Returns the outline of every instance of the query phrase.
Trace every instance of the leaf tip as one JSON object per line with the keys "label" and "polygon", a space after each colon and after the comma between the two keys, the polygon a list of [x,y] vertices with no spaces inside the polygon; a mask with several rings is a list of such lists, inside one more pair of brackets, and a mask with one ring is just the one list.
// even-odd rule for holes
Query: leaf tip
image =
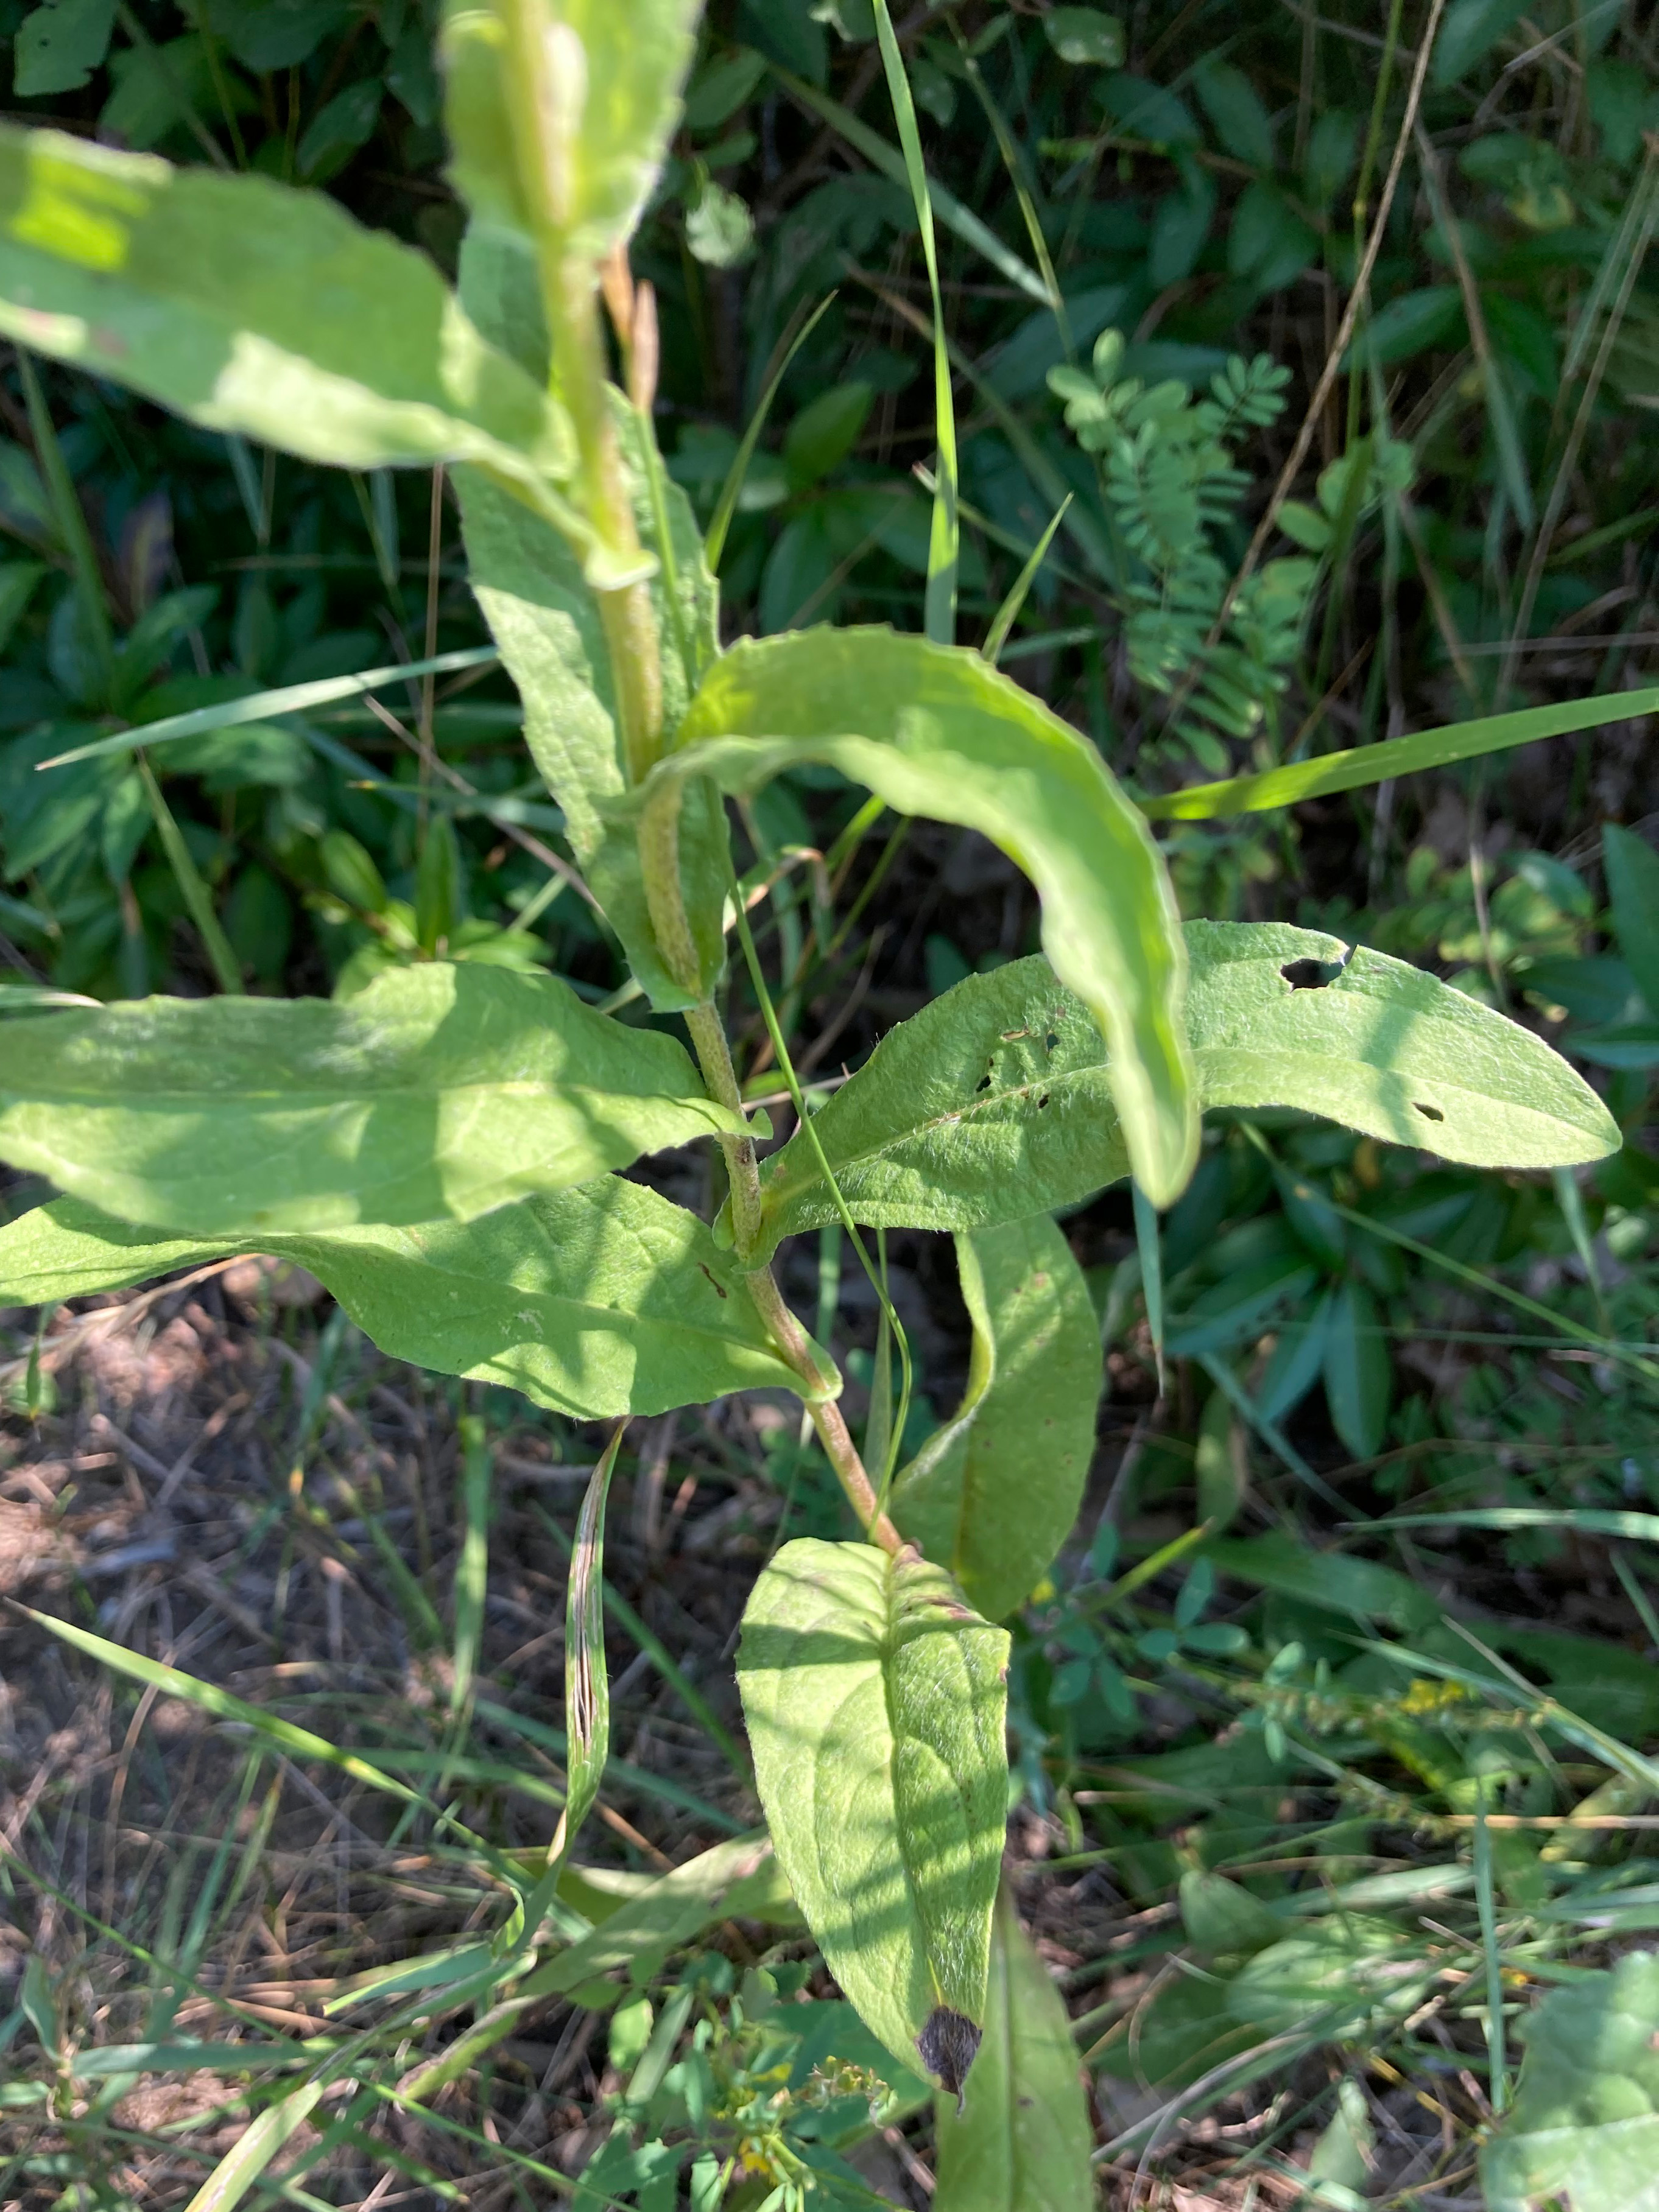
{"label": "leaf tip", "polygon": [[981,2030],[964,2014],[943,2005],[933,2008],[915,2042],[924,2068],[947,2092],[956,2096],[961,2114],[967,2076],[981,2042]]}

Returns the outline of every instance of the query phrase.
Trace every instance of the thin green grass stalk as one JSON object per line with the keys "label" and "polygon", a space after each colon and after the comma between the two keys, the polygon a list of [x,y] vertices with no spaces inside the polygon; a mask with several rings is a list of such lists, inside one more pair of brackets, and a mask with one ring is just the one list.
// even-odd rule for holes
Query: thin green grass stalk
{"label": "thin green grass stalk", "polygon": [[1028,595],[1047,556],[1050,548],[1071,503],[1072,495],[1068,494],[1030,553],[992,622],[981,649],[984,658],[995,666],[1002,657],[1010,630],[1023,608]]}
{"label": "thin green grass stalk", "polygon": [[34,440],[53,519],[71,563],[82,614],[107,692],[113,684],[115,669],[115,647],[101,568],[82,507],[67,465],[33,356],[24,348],[14,349]]}
{"label": "thin green grass stalk", "polygon": [[934,504],[924,599],[924,633],[935,644],[954,644],[960,550],[960,521],[957,504],[959,471],[949,353],[946,336],[931,196],[908,78],[885,0],[873,0],[881,53],[898,125],[906,173],[919,224],[932,303],[938,482]]}
{"label": "thin green grass stalk", "polygon": [[1131,1186],[1133,1216],[1149,1330],[1154,1347],[1159,1396],[1166,1391],[1162,1261],[1158,1212],[1137,1182]]}
{"label": "thin green grass stalk", "polygon": [[1473,1840],[1473,1865],[1477,1906],[1485,1970],[1485,2023],[1489,2064],[1489,2097],[1494,2115],[1501,2118],[1509,2102],[1506,2030],[1503,2002],[1502,1959],[1498,1942],[1491,1844],[1483,1796],[1477,1804]]}
{"label": "thin green grass stalk", "polygon": [[197,928],[221,991],[227,995],[244,995],[244,987],[240,964],[214,909],[210,892],[200,873],[146,757],[142,752],[136,756],[136,764],[163,850],[186,905]]}
{"label": "thin green grass stalk", "polygon": [[753,412],[719,495],[704,541],[704,556],[711,571],[717,574],[729,530],[753,457],[777,394],[791,363],[838,295],[831,291],[806,319],[790,340],[766,380],[759,401]]}
{"label": "thin green grass stalk", "polygon": [[1263,1415],[1252,1395],[1224,1359],[1213,1353],[1199,1354],[1199,1364],[1242,1419],[1294,1477],[1326,1502],[1345,1512],[1348,1502],[1323,1480],[1289,1441],[1279,1425]]}
{"label": "thin green grass stalk", "polygon": [[[1632,1569],[1619,1550],[1615,1549],[1610,1554],[1617,1575],[1649,1638],[1650,1645],[1659,1650],[1659,1619],[1646,1592]],[[1656,1526],[1656,1539],[1659,1539],[1659,1526]]]}
{"label": "thin green grass stalk", "polygon": [[991,128],[1006,172],[1014,191],[1033,253],[1048,294],[1067,361],[1075,358],[1075,346],[1066,306],[1036,204],[1028,169],[1000,107],[986,83],[968,42],[953,21],[952,27],[968,79]]}
{"label": "thin green grass stalk", "polygon": [[487,1589],[489,1540],[493,1464],[484,1421],[475,1415],[465,1415],[458,1425],[462,1452],[460,1492],[462,1537],[454,1571],[453,1671],[448,1703],[451,1722],[460,1723],[469,1706],[479,1650]]}
{"label": "thin green grass stalk", "polygon": [[748,971],[780,1070],[791,1099],[800,1128],[805,1131],[843,1226],[850,1239],[898,1346],[901,1371],[901,1419],[884,1469],[878,1474],[875,1487],[879,1498],[884,1501],[896,1468],[894,1455],[912,1395],[912,1362],[904,1327],[887,1297],[882,1279],[872,1261],[822,1148],[783,1035],[734,878],[733,884],[736,927]]}

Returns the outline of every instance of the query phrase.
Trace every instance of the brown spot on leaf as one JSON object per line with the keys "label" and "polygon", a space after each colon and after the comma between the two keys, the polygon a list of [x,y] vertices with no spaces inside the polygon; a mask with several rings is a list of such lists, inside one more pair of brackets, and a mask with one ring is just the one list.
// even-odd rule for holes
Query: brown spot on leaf
{"label": "brown spot on leaf", "polygon": [[962,2109],[964,2084],[981,2040],[981,2031],[970,2019],[950,2008],[939,2006],[930,2013],[915,2042],[924,2067],[945,2090],[957,2096],[959,2115]]}
{"label": "brown spot on leaf", "polygon": [[700,1271],[704,1273],[719,1297],[725,1299],[728,1296],[727,1291],[714,1276],[706,1263],[698,1262]]}

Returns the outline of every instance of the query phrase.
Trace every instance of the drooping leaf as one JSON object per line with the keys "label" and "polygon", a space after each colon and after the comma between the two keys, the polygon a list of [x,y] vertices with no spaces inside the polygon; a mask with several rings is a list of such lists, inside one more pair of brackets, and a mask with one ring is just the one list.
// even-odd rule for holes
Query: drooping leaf
{"label": "drooping leaf", "polygon": [[601,1915],[589,1888],[596,1880],[607,1885],[616,1879],[611,1870],[565,1869],[559,1889],[598,1925],[540,1967],[521,1984],[521,1994],[560,1994],[619,1968],[649,1978],[650,1964],[723,1918],[751,1917],[784,1925],[798,1925],[772,1847],[766,1838],[750,1835],[722,1842],[662,1875],[643,1881]]}
{"label": "drooping leaf", "polygon": [[[1296,1108],[1468,1164],[1520,1168],[1599,1158],[1616,1146],[1616,1129],[1594,1091],[1542,1040],[1422,971],[1321,934],[1278,925],[1189,923],[1183,931],[1191,971],[1185,1017],[1203,1106]],[[1129,1159],[1106,1079],[1107,1055],[1089,1012],[1040,957],[967,978],[883,1038],[866,1064],[814,1116],[814,1131],[856,1220],[874,1225],[973,1229],[1072,1203],[1129,1173]],[[761,1248],[837,1218],[810,1139],[798,1131],[766,1166]]]}
{"label": "drooping leaf", "polygon": [[0,127],[0,329],[22,343],[136,389],[209,428],[240,432],[309,460],[355,467],[469,460],[548,513],[569,519],[554,488],[570,472],[573,444],[563,413],[515,363],[487,345],[426,258],[387,235],[365,230],[332,200],[253,174],[229,176],[112,149],[57,132]]}
{"label": "drooping leaf", "polygon": [[40,1304],[120,1287],[236,1252],[269,1252],[311,1269],[369,1337],[392,1358],[522,1390],[534,1401],[582,1419],[661,1411],[753,1387],[797,1389],[798,1380],[776,1352],[745,1290],[741,1269],[693,1215],[645,1188],[608,1176],[580,1188],[507,1206],[470,1223],[439,1222],[405,1228],[375,1226],[231,1239],[166,1238],[109,1218],[73,1198],[57,1199],[0,1229],[0,1292],[9,1304]]}
{"label": "drooping leaf", "polygon": [[964,1403],[896,1478],[889,1510],[902,1532],[952,1571],[972,1605],[987,1619],[1000,1620],[1022,1601],[1049,1566],[1076,1520],[1093,1454],[1096,1408],[1104,1376],[1100,1335],[1086,1281],[1061,1231],[1046,1214],[956,1237],[961,1288],[974,1330]]}
{"label": "drooping leaf", "polygon": [[731,1127],[734,1115],[707,1100],[685,1049],[666,1035],[626,1027],[589,1007],[558,978],[483,965],[430,963],[385,970],[350,1000],[157,999],[45,1017],[19,1034],[0,1071],[0,1157],[123,1218],[203,1237],[320,1231],[351,1222],[409,1224],[470,1217],[528,1194],[582,1183],[652,1149]]}
{"label": "drooping leaf", "polygon": [[1144,824],[1091,745],[975,654],[875,629],[802,633],[737,647],[710,670],[678,732],[681,756],[665,768],[707,774],[729,788],[753,788],[797,759],[821,758],[866,785],[897,809],[979,830],[1029,873],[1042,898],[1044,945],[1056,972],[1086,1004],[1114,1049],[1108,1076],[1138,1180],[1162,1204],[1180,1194],[1197,1154],[1197,1108],[1181,1018],[1185,963],[1167,872]]}
{"label": "drooping leaf", "polygon": [[1650,1951],[1625,1955],[1613,1968],[1547,1993],[1525,2027],[1526,2053],[1514,2103],[1480,2154],[1481,2178],[1490,2212],[1529,2212],[1564,2201],[1588,2212],[1651,2212],[1659,2203],[1659,1954]]}
{"label": "drooping leaf", "polygon": [[1096,2196],[1090,2162],[1094,2136],[1069,2016],[1046,1967],[1019,1923],[1007,1889],[999,1894],[993,1922],[985,2039],[966,2087],[960,2116],[953,2097],[936,2101],[937,2188],[933,2201],[937,2212],[1092,2212]]}
{"label": "drooping leaf", "polygon": [[979,1619],[962,1602],[947,1575],[908,1549],[894,1558],[872,1546],[801,1539],[786,1545],[758,1580],[746,1611],[737,1667],[759,1788],[779,1859],[829,1967],[863,2019],[898,2058],[954,2094],[966,2077],[982,2032],[991,1926],[1006,1820],[1005,1633]]}
{"label": "drooping leaf", "polygon": [[[625,8],[601,0],[541,0],[522,12],[538,52],[527,56],[514,45],[506,6],[452,5],[447,9],[442,42],[447,82],[446,118],[456,186],[476,212],[532,234],[550,218],[571,258],[595,264],[634,229],[679,117],[680,89],[692,60],[700,0],[631,0]],[[546,184],[521,173],[529,149],[515,142],[514,106],[534,112],[540,99],[542,146],[556,179]]]}

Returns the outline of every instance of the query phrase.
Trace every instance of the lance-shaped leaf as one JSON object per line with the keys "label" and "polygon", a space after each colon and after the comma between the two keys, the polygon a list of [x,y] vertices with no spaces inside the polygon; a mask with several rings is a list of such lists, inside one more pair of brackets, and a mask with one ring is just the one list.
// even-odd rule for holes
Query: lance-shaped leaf
{"label": "lance-shaped leaf", "polygon": [[[1296,1108],[1470,1165],[1522,1168],[1579,1164],[1617,1148],[1617,1129],[1595,1091],[1537,1036],[1409,964],[1320,933],[1276,925],[1193,923],[1183,929],[1190,965],[1186,1020],[1203,1106]],[[963,981],[884,1037],[867,1064],[814,1115],[814,1132],[855,1218],[866,1224],[966,1230],[1070,1204],[1129,1173],[1129,1158],[1107,1081],[1107,1056],[1086,1007],[1058,983],[1046,961],[1036,957]],[[760,1254],[780,1238],[839,1218],[811,1143],[798,1132],[766,1167]]]}
{"label": "lance-shaped leaf", "polygon": [[830,1969],[869,2027],[899,2058],[954,2094],[961,2088],[982,2033],[991,1922],[1004,1834],[1007,1782],[1004,1722],[1008,1636],[971,1613],[944,1572],[907,1548],[896,1558],[869,1545],[800,1539],[785,1546],[757,1582],[745,1614],[737,1668],[759,1791],[780,1863]]}
{"label": "lance-shaped leaf", "polygon": [[1196,1157],[1199,1114],[1182,1018],[1186,962],[1167,872],[1143,817],[1124,795],[1093,746],[975,653],[876,629],[797,633],[736,647],[709,671],[675,740],[696,767],[729,789],[750,788],[800,758],[826,760],[902,811],[977,829],[1015,860],[1034,880],[1043,902],[1043,945],[1056,973],[1089,1006],[1113,1050],[1107,1076],[1137,1177],[1156,1203],[1168,1204],[1183,1187]]}
{"label": "lance-shaped leaf", "polygon": [[1494,2212],[1527,2212],[1566,2202],[1585,2212],[1652,2212],[1659,2162],[1659,1954],[1628,1954],[1610,1972],[1587,1974],[1581,1983],[1548,1992],[1526,2028],[1526,2055],[1514,2104],[1481,2152],[1480,2165],[1485,2202]]}
{"label": "lance-shaped leaf", "polygon": [[[545,224],[557,228],[564,254],[595,264],[636,227],[678,118],[681,86],[692,57],[701,0],[496,0],[489,6],[450,2],[442,34],[452,176],[464,199],[487,219],[534,234]],[[534,136],[548,177],[522,176],[519,166]],[[523,136],[515,146],[515,107],[521,111]]]}
{"label": "lance-shaped leaf", "polygon": [[423,1367],[518,1389],[536,1402],[582,1419],[659,1412],[754,1387],[799,1390],[799,1380],[776,1352],[746,1291],[741,1269],[694,1215],[646,1188],[612,1176],[564,1192],[521,1201],[468,1223],[436,1222],[407,1228],[370,1226],[243,1238],[168,1238],[109,1218],[72,1197],[55,1200],[0,1229],[0,1302],[34,1305],[112,1290],[236,1252],[269,1252],[310,1268],[381,1351]]}
{"label": "lance-shaped leaf", "polygon": [[572,438],[562,412],[515,362],[487,344],[424,255],[359,225],[333,201],[261,177],[176,168],[150,155],[121,153],[54,131],[0,127],[0,328],[22,343],[130,386],[209,428],[240,432],[307,459],[353,467],[470,460],[570,526],[573,519],[553,489],[571,467]]}
{"label": "lance-shaped leaf", "polygon": [[349,1000],[158,999],[46,1016],[15,1034],[0,1072],[0,1157],[125,1219],[204,1236],[317,1230],[354,1222],[411,1224],[471,1217],[528,1194],[584,1182],[650,1150],[732,1127],[734,1115],[707,1099],[687,1054],[672,1037],[623,1025],[589,1007],[559,979],[477,964],[432,963],[387,970]]}
{"label": "lance-shaped leaf", "polygon": [[1045,1965],[1020,1924],[1007,1888],[999,1894],[993,1923],[985,2038],[958,2111],[955,2100],[940,2097],[936,2105],[937,2212],[1092,2212],[1097,2201],[1090,2161],[1095,2134],[1067,2010]]}
{"label": "lance-shaped leaf", "polygon": [[1196,924],[1187,926],[1188,948],[1205,969],[1202,1009],[1193,1014],[1193,1045],[1201,1056],[1204,1103],[1230,1107],[1290,1106],[1467,1164],[1524,1170],[1594,1161],[1619,1146],[1619,1130],[1598,1097],[1566,1062],[1533,1033],[1405,962],[1320,934],[1277,925]]}
{"label": "lance-shaped leaf", "polygon": [[897,1476],[889,1507],[894,1522],[932,1559],[949,1567],[971,1604],[987,1619],[1000,1620],[1024,1599],[1049,1566],[1076,1520],[1092,1456],[1103,1368],[1099,1328],[1086,1283],[1064,1235],[1049,1217],[1040,1216],[957,1237],[959,1276],[973,1332],[967,1389],[961,1407]]}

